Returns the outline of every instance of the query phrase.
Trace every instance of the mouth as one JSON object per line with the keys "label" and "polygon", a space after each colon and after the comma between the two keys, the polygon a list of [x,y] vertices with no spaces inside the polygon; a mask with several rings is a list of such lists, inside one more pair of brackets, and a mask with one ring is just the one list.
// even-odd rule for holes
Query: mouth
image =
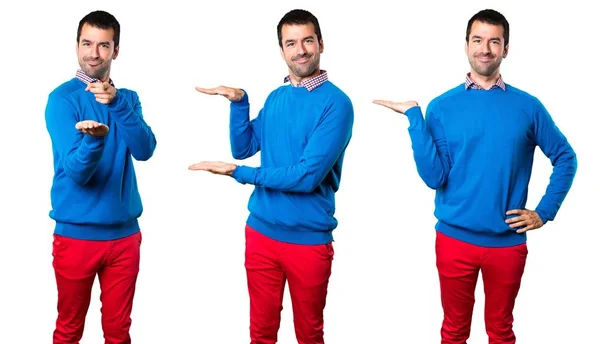
{"label": "mouth", "polygon": [[483,63],[493,62],[493,58],[491,57],[487,57],[479,56],[481,57],[477,57],[477,60]]}
{"label": "mouth", "polygon": [[305,64],[309,62],[311,56],[303,56],[305,57],[301,57],[293,59],[293,63],[294,62],[298,64]]}
{"label": "mouth", "polygon": [[95,67],[101,65],[101,62],[97,61],[87,61],[86,63],[91,67]]}

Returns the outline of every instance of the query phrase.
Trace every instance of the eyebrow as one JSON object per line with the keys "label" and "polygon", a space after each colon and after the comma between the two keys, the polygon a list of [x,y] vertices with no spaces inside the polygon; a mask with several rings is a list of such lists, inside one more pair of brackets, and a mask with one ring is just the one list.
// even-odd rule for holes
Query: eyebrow
{"label": "eyebrow", "polygon": [[[103,44],[110,45],[110,42],[108,41],[103,41],[98,43],[99,44]],[[91,43],[93,42],[87,39],[82,39],[81,42]]]}
{"label": "eyebrow", "polygon": [[[490,40],[494,40],[498,41],[502,40],[498,37],[492,37],[494,38],[490,38]],[[482,39],[482,37],[475,35],[471,38],[474,39]]]}
{"label": "eyebrow", "polygon": [[[303,41],[309,39],[315,39],[317,38],[313,35],[310,35],[305,37],[301,40]],[[284,42],[287,43],[285,44],[294,42],[297,40],[289,39]]]}

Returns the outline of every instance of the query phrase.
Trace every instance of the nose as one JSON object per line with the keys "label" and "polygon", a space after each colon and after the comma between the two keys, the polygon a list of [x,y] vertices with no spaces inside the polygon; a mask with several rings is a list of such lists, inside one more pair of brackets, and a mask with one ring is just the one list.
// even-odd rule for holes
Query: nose
{"label": "nose", "polygon": [[305,49],[304,44],[297,44],[296,54],[298,55],[302,55],[306,53],[307,50]]}
{"label": "nose", "polygon": [[99,57],[98,47],[99,46],[96,45],[92,46],[91,52],[89,53],[91,53],[91,57],[95,58]]}
{"label": "nose", "polygon": [[490,46],[489,45],[490,43],[489,42],[487,43],[482,45],[482,53],[487,54],[491,52]]}

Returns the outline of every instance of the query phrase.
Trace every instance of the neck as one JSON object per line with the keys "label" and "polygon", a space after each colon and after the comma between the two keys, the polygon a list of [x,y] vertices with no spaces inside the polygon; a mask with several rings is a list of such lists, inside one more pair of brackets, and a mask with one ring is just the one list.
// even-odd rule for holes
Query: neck
{"label": "neck", "polygon": [[319,67],[317,67],[314,72],[307,76],[303,77],[299,77],[294,74],[291,70],[289,70],[290,82],[295,86],[302,82],[313,78],[321,74],[321,71]]}
{"label": "neck", "polygon": [[471,70],[470,74],[470,78],[485,89],[489,89],[497,82],[500,77],[500,73],[498,69],[492,74],[488,76],[478,74],[475,70]]}
{"label": "neck", "polygon": [[98,78],[102,83],[107,82],[110,78],[109,72],[106,73],[106,74]]}

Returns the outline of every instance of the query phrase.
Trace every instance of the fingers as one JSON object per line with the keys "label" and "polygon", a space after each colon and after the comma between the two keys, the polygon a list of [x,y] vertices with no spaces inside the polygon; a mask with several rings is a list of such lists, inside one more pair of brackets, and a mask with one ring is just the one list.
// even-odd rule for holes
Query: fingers
{"label": "fingers", "polygon": [[510,225],[510,228],[518,228],[522,227],[529,226],[533,223],[532,222],[531,220],[526,220],[522,221],[519,222],[515,223],[514,223]]}
{"label": "fingers", "polygon": [[529,225],[529,226],[523,228],[516,231],[518,233],[523,233],[530,230],[534,229],[534,226],[533,225]]}
{"label": "fingers", "polygon": [[227,166],[225,166],[225,163],[216,161],[203,161],[189,166],[188,168],[189,170],[198,171],[206,171],[210,172],[214,174],[225,174],[229,171],[227,171]]}
{"label": "fingers", "polygon": [[229,89],[228,88],[223,86],[218,86],[220,87],[211,88],[207,88],[195,87],[196,91],[206,94],[213,95],[224,95],[229,94],[231,93]]}
{"label": "fingers", "polygon": [[211,95],[215,95],[218,94],[216,88],[212,88],[206,89],[208,88],[195,87],[195,90],[202,93]]}
{"label": "fingers", "polygon": [[526,211],[522,209],[513,209],[506,212],[506,215],[512,215],[517,214],[522,215],[526,213]]}
{"label": "fingers", "polygon": [[386,100],[373,100],[373,103],[379,105],[381,105],[388,108],[392,109],[394,104],[394,102]]}
{"label": "fingers", "polygon": [[89,120],[78,122],[75,126],[75,128],[85,134],[88,134],[96,136],[102,136],[107,134],[110,128],[106,125],[95,121]]}
{"label": "fingers", "polygon": [[75,124],[77,125],[75,126],[77,130],[87,129],[91,129],[99,127],[101,124],[97,122],[90,120],[84,120],[86,121],[81,121]]}
{"label": "fingers", "polygon": [[508,224],[523,221],[529,218],[524,215],[519,216],[515,217],[506,220],[504,221]]}
{"label": "fingers", "polygon": [[203,163],[195,163],[197,164],[193,164],[188,167],[189,170],[207,170],[207,168],[205,164]]}
{"label": "fingers", "polygon": [[236,96],[235,95],[235,90],[229,87],[223,86],[217,86],[219,87],[211,88],[207,88],[195,87],[195,90],[202,93],[210,95],[220,95],[225,97],[229,99],[231,99]]}
{"label": "fingers", "polygon": [[91,92],[95,94],[97,93],[101,93],[105,92],[106,89],[103,84],[99,83],[89,83],[86,88],[85,90]]}

